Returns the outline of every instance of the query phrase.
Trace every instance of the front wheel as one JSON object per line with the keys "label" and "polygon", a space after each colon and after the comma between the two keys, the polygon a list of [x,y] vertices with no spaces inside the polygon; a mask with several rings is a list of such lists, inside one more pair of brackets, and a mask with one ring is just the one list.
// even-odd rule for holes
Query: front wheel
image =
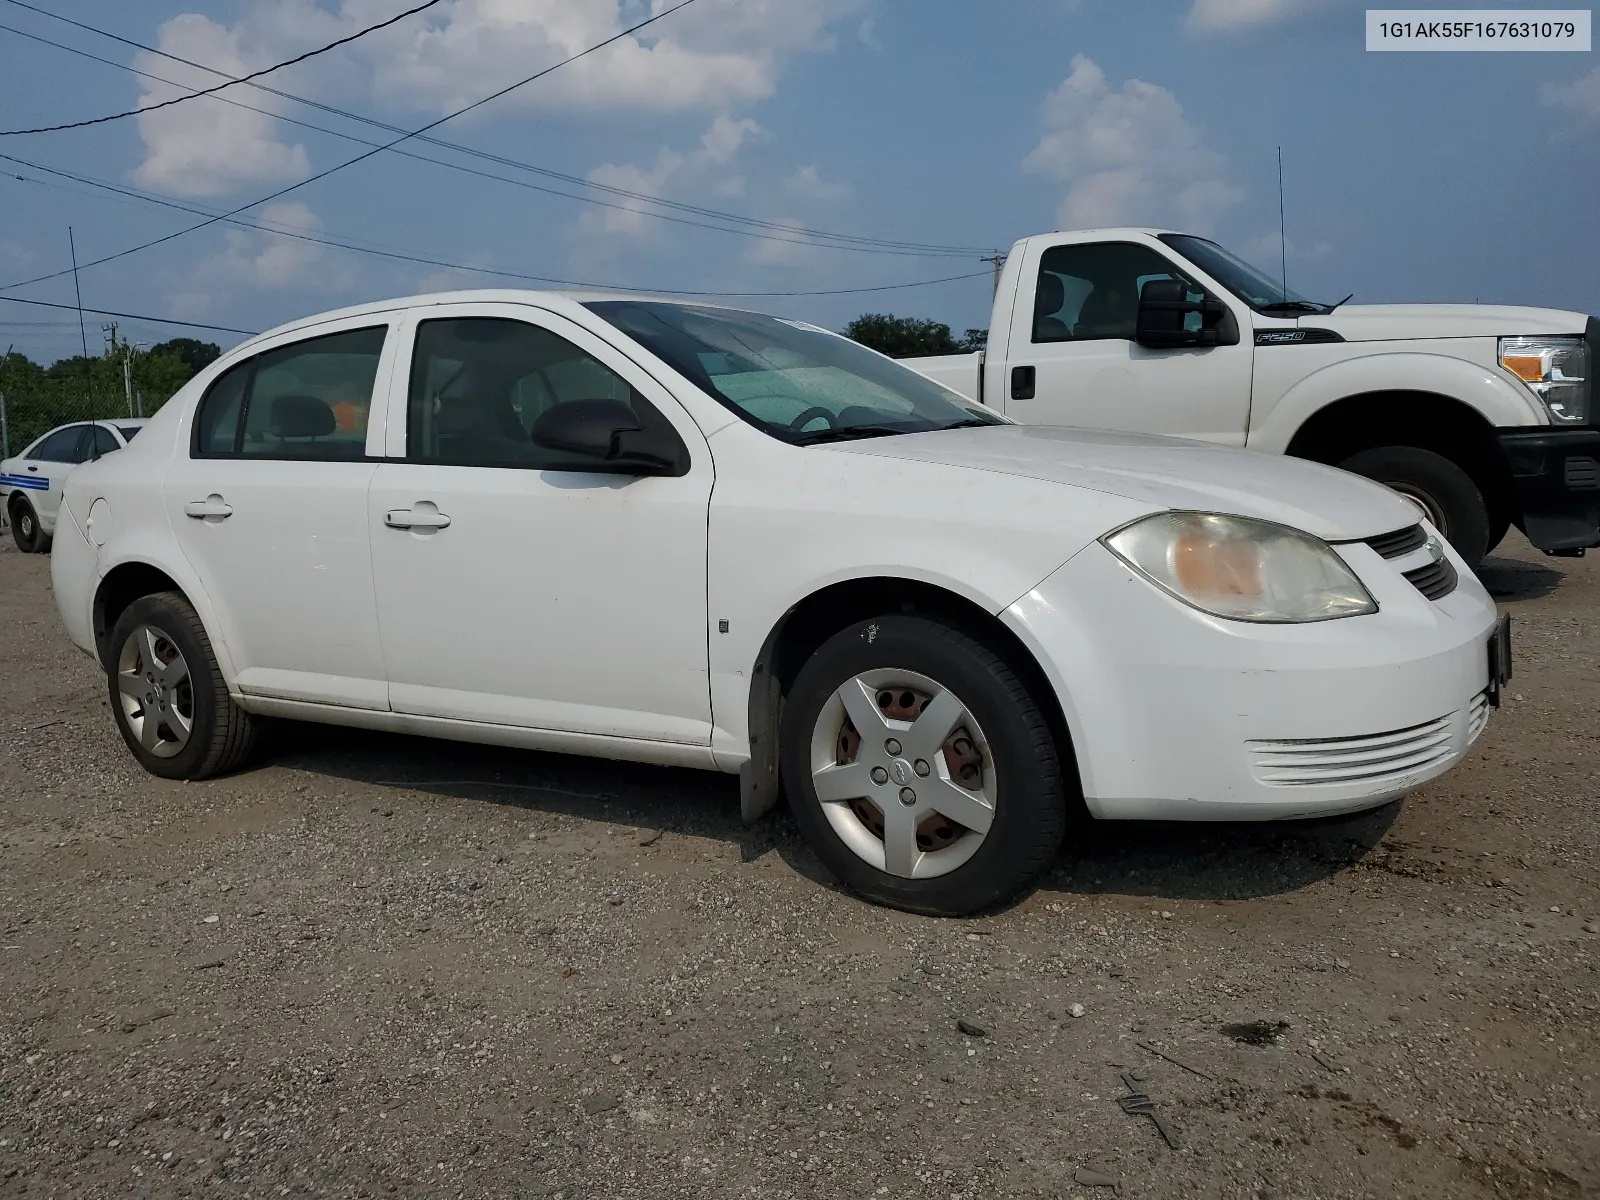
{"label": "front wheel", "polygon": [[1013,896],[1053,860],[1065,836],[1067,804],[1060,754],[1041,708],[1006,662],[964,631],[930,618],[888,615],[857,623],[828,640],[802,668],[785,703],[780,754],[785,788],[798,823],[818,857],[852,890],[881,904],[932,915],[962,915],[986,909]]}
{"label": "front wheel", "polygon": [[43,553],[49,549],[50,539],[40,527],[36,513],[27,499],[19,498],[12,503],[9,514],[11,519],[13,539],[18,549],[24,553]]}
{"label": "front wheel", "polygon": [[131,603],[115,624],[106,656],[110,702],[120,733],[145,770],[164,778],[200,780],[231,770],[242,763],[254,749],[257,728],[252,718],[232,701],[199,615],[181,594],[170,592],[145,596]]}
{"label": "front wheel", "polygon": [[1436,452],[1412,446],[1386,446],[1363,451],[1338,464],[1341,468],[1382,483],[1406,499],[1442,533],[1471,568],[1476,569],[1491,545],[1491,519],[1486,500],[1471,476],[1456,463]]}

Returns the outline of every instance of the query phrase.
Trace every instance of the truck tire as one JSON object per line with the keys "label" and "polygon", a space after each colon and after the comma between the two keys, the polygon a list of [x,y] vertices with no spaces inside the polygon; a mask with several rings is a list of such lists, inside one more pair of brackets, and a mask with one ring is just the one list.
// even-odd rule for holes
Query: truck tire
{"label": "truck tire", "polygon": [[1061,848],[1067,825],[1068,797],[1060,751],[1040,706],[1005,660],[961,628],[930,618],[895,614],[856,622],[827,640],[802,667],[784,704],[779,755],[784,787],[798,825],[818,856],[848,888],[877,903],[929,915],[958,916],[980,911],[1008,900],[1049,864]]}
{"label": "truck tire", "polygon": [[110,705],[118,727],[131,752],[148,772],[168,779],[201,780],[235,769],[249,757],[256,743],[258,724],[232,701],[199,615],[179,592],[150,594],[132,602],[119,618],[108,641],[106,661]]}
{"label": "truck tire", "polygon": [[1472,478],[1457,464],[1436,452],[1412,446],[1383,446],[1363,451],[1339,463],[1341,468],[1377,481],[1417,503],[1428,512],[1429,519],[1474,571],[1490,548],[1491,522],[1486,500]]}
{"label": "truck tire", "polygon": [[11,501],[8,512],[14,542],[21,553],[47,553],[52,539],[42,531],[35,510],[27,499],[19,495]]}

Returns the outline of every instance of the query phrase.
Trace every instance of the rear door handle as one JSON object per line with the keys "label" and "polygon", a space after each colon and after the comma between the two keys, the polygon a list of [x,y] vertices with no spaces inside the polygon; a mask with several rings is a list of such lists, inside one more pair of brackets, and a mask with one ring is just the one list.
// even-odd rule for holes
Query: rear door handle
{"label": "rear door handle", "polygon": [[233,508],[219,495],[213,494],[201,501],[193,501],[186,503],[184,511],[188,517],[199,520],[210,519],[225,519],[233,513]]}
{"label": "rear door handle", "polygon": [[437,530],[448,528],[451,523],[450,517],[437,511],[436,507],[429,502],[421,502],[410,509],[397,509],[387,511],[384,516],[384,524],[391,528],[402,530]]}
{"label": "rear door handle", "polygon": [[1010,395],[1012,399],[1020,400],[1031,399],[1035,397],[1036,384],[1036,370],[1033,365],[1014,367],[1011,374]]}

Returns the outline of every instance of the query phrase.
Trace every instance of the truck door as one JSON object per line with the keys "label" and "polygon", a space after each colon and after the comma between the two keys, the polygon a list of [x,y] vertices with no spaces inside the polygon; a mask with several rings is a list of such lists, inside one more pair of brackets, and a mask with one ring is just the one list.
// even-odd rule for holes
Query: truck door
{"label": "truck door", "polygon": [[[1042,239],[1028,245],[1008,339],[1003,403],[1006,414],[1024,423],[1062,425],[1172,435],[1237,446],[1244,445],[1248,427],[1253,353],[1250,314],[1219,289],[1206,287],[1155,246],[1129,240],[1050,244]],[[1134,342],[1139,294],[1145,281],[1179,279],[1229,305],[1244,334],[1236,345],[1151,350]]]}

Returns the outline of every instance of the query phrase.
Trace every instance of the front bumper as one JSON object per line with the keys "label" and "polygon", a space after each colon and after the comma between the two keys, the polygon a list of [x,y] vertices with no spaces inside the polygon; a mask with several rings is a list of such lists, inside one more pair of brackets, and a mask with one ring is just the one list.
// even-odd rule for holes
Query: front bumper
{"label": "front bumper", "polygon": [[1081,553],[1002,615],[1033,650],[1057,691],[1072,737],[1087,806],[1095,817],[1119,819],[1268,820],[1328,815],[1370,808],[1412,791],[1460,761],[1489,718],[1489,641],[1497,623],[1494,603],[1458,557],[1459,586],[1437,601],[1429,601],[1371,548],[1357,542],[1337,548],[1380,603],[1378,614],[1302,625],[1255,625],[1212,618],[1187,607],[1141,579],[1097,543]]}
{"label": "front bumper", "polygon": [[1549,553],[1573,553],[1600,545],[1600,428],[1538,428],[1502,430],[1497,436],[1510,468],[1522,514],[1521,527],[1534,546]]}

